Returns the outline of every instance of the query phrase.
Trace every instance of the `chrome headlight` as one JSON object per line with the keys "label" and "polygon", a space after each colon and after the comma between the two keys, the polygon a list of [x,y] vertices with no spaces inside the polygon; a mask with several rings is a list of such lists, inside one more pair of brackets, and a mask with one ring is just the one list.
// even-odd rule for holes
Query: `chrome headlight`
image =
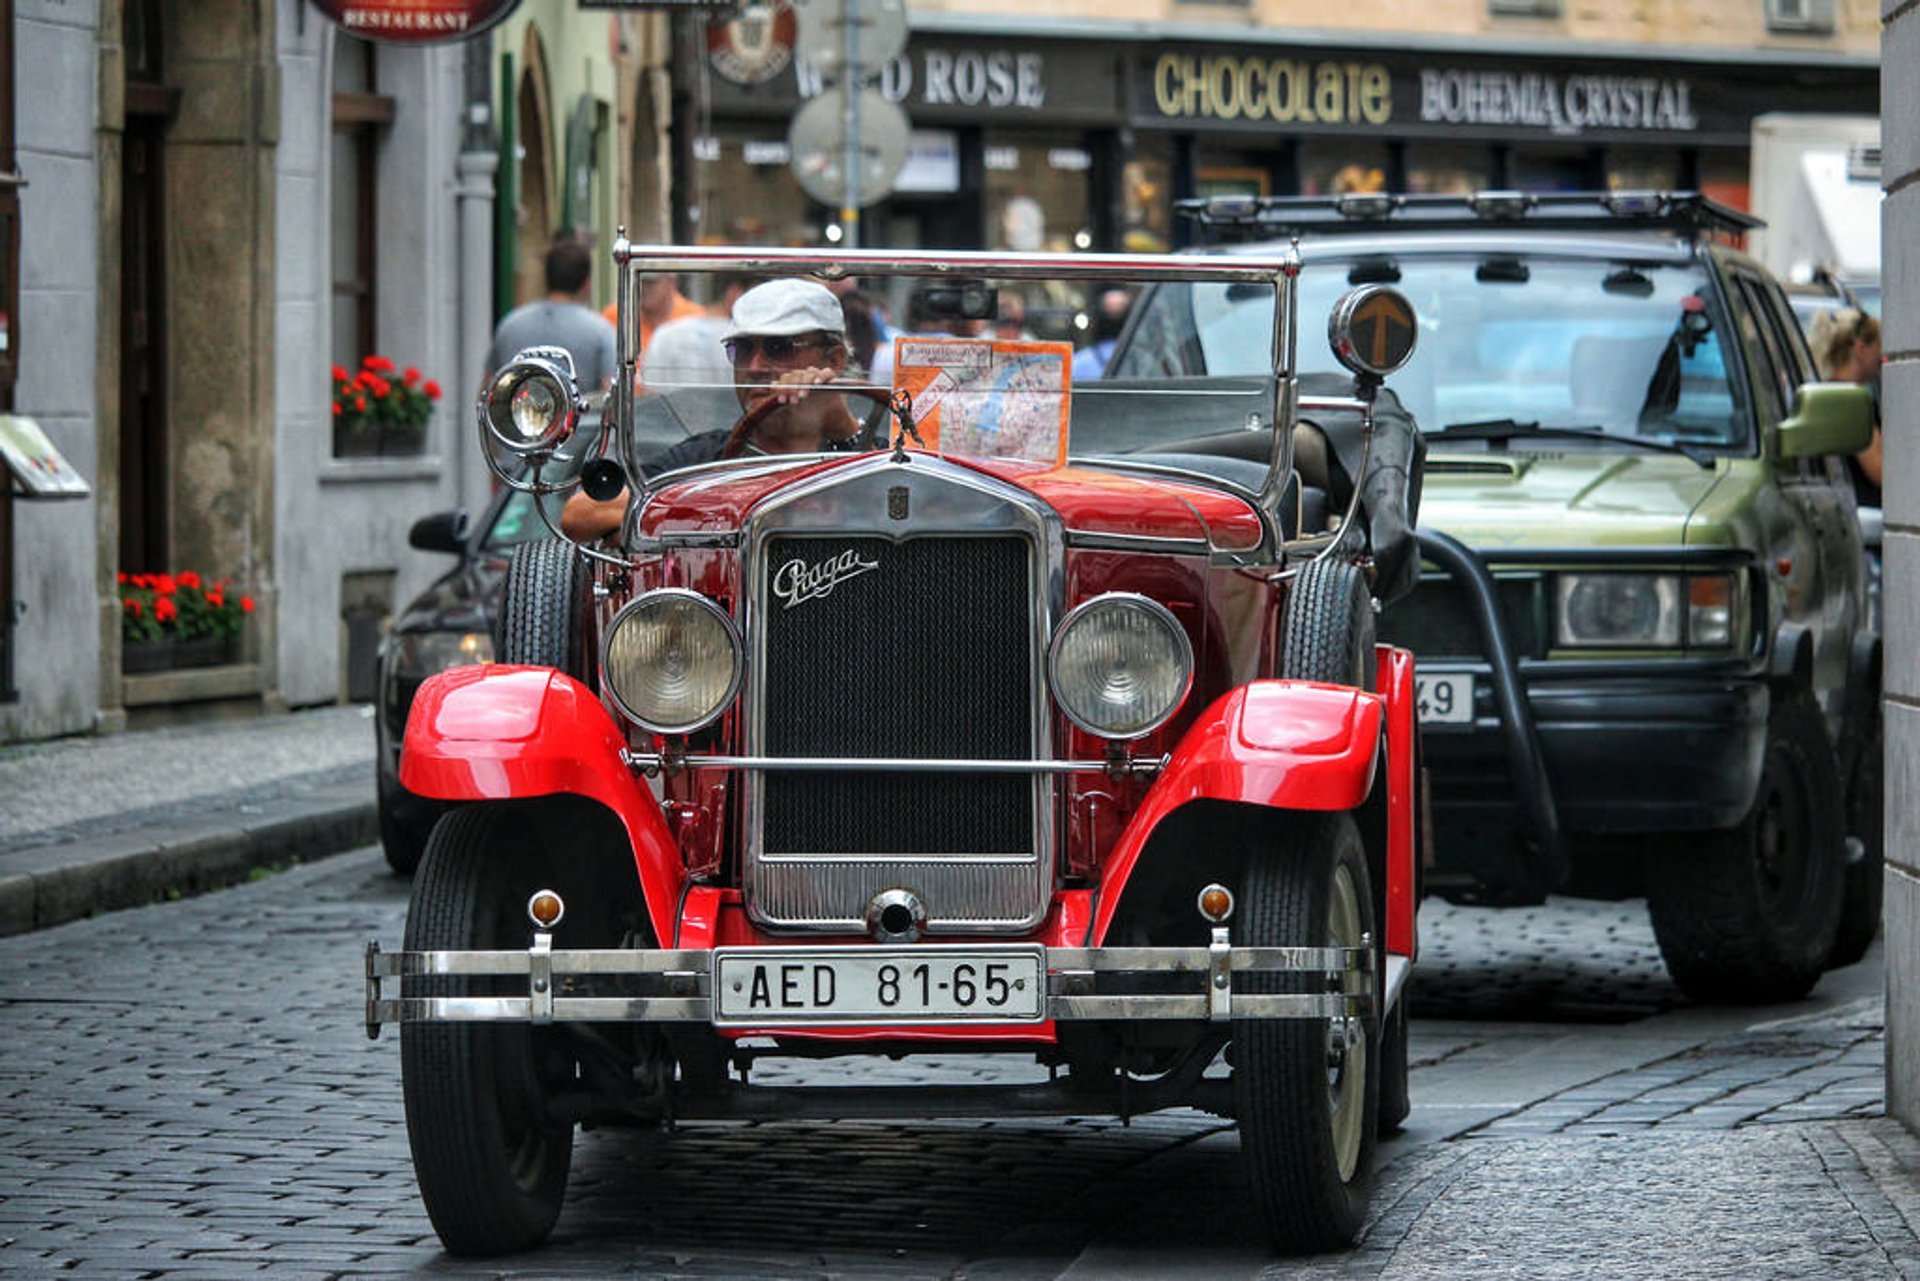
{"label": "chrome headlight", "polygon": [[1190,641],[1170,611],[1150,598],[1130,593],[1109,593],[1087,600],[1068,613],[1054,636],[1048,655],[1048,676],[1054,697],[1069,720],[1087,732],[1109,739],[1137,739],[1159,727],[1177,710],[1190,688],[1194,668]]}
{"label": "chrome headlight", "polygon": [[397,675],[424,678],[452,667],[493,661],[492,637],[485,631],[454,632],[442,631],[422,632],[395,632],[391,638],[390,668]]}
{"label": "chrome headlight", "polygon": [[483,393],[480,408],[485,429],[501,448],[521,456],[551,453],[572,436],[582,404],[575,390],[571,358],[563,349],[535,348],[520,353],[496,374]]}
{"label": "chrome headlight", "polygon": [[608,691],[625,714],[646,729],[663,734],[682,734],[701,728],[721,715],[737,693],[743,673],[742,645],[734,622],[707,598],[687,589],[671,588],[648,592],[629,603],[614,617],[605,643],[602,670]]}
{"label": "chrome headlight", "polygon": [[1736,642],[1738,629],[1739,581],[1736,575],[1724,573],[1698,575],[1619,573],[1563,573],[1556,579],[1555,643],[1568,647],[1609,648],[1729,648]]}

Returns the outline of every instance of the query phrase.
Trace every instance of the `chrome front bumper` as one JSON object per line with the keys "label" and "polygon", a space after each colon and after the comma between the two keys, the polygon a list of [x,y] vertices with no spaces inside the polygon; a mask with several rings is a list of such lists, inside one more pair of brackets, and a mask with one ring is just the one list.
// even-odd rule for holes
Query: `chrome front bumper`
{"label": "chrome front bumper", "polygon": [[[377,1038],[382,1024],[405,1022],[523,1022],[531,1024],[637,1022],[742,1025],[742,1019],[717,1020],[713,996],[717,952],[708,949],[554,950],[550,934],[538,931],[525,951],[385,951],[370,941],[365,956],[366,1025],[369,1038]],[[1043,948],[1041,1020],[1169,1019],[1223,1022],[1232,1019],[1336,1019],[1362,1017],[1373,1009],[1379,990],[1371,938],[1363,937],[1359,947],[1235,947],[1224,928],[1216,928],[1209,947]],[[386,996],[384,981],[433,976],[480,977],[524,981],[525,994],[474,996]],[[1005,1026],[1005,1021],[982,1017],[950,1018],[924,1016],[882,1021],[752,1020],[755,1029],[776,1030],[826,1026]],[[1286,994],[1235,992],[1236,974],[1303,972],[1320,991]],[[1188,978],[1187,990],[1143,992],[1099,990],[1168,974]],[[642,994],[596,995],[594,989],[618,978]],[[1406,962],[1395,956],[1389,960],[1389,989],[1397,988]],[[856,947],[832,950],[843,955],[863,951]]]}

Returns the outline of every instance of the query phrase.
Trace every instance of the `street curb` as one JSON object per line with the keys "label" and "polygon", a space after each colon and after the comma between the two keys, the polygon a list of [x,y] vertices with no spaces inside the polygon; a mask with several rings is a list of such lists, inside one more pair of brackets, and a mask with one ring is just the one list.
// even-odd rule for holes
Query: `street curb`
{"label": "street curb", "polygon": [[272,869],[331,856],[377,841],[376,807],[364,783],[317,790],[301,797],[220,815],[199,826],[175,827],[164,842],[134,833],[49,846],[10,855],[0,876],[0,937],[47,928],[94,915],[217,890],[247,880],[256,869]]}

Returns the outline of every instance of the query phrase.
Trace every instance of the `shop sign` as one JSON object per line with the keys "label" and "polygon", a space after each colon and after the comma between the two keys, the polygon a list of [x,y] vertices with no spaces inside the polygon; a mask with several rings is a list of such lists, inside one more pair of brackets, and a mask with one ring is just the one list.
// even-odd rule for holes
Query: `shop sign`
{"label": "shop sign", "polygon": [[1692,105],[1692,85],[1688,80],[1633,76],[1581,75],[1563,77],[1541,73],[1423,68],[1419,73],[1420,121],[1427,123],[1532,127],[1574,136],[1588,130],[1689,132],[1700,125]]}
{"label": "shop sign", "polygon": [[517,6],[519,0],[309,0],[313,7],[350,34],[360,38],[389,43],[422,44],[455,41],[476,35],[502,19]]}
{"label": "shop sign", "polygon": [[[932,48],[893,58],[881,65],[877,87],[888,101],[919,106],[1041,110],[1049,103],[1046,56],[1038,52],[1003,49],[963,50]],[[826,88],[826,80],[817,66],[803,59],[797,66],[798,87],[802,97],[815,98]]]}
{"label": "shop sign", "polygon": [[1133,117],[1138,124],[1190,124],[1227,132],[1286,126],[1300,132],[1368,133],[1390,129],[1398,136],[1521,136],[1685,139],[1690,142],[1744,140],[1754,113],[1769,110],[1836,110],[1872,89],[1870,77],[1783,80],[1777,68],[1672,65],[1648,74],[1639,67],[1598,61],[1502,62],[1466,55],[1443,62],[1395,54],[1300,56],[1274,51],[1162,49],[1144,53],[1134,80]]}
{"label": "shop sign", "polygon": [[740,85],[761,85],[778,77],[792,62],[798,21],[787,0],[778,0],[773,5],[749,5],[729,20],[709,19],[707,37],[709,60],[714,72]]}

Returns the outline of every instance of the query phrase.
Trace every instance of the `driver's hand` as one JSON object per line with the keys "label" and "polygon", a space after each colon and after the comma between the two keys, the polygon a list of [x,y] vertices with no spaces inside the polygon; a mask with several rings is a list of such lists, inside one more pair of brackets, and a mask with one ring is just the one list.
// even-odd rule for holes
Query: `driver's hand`
{"label": "driver's hand", "polygon": [[798,403],[809,395],[814,387],[832,381],[836,376],[836,370],[826,366],[809,366],[786,371],[771,381],[760,385],[766,395],[779,405],[788,405]]}

